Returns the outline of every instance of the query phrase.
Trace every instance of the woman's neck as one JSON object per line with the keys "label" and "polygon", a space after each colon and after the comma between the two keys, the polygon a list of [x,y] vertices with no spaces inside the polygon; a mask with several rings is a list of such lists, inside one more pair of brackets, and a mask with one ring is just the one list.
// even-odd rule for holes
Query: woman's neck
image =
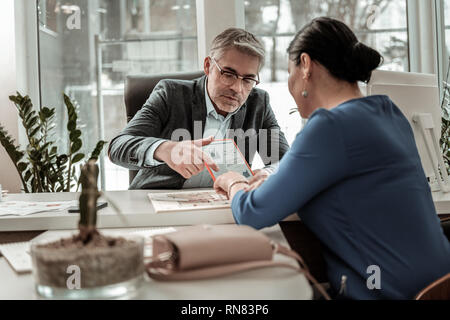
{"label": "woman's neck", "polygon": [[362,98],[363,96],[359,88],[357,83],[352,84],[346,81],[335,80],[333,79],[326,82],[324,80],[322,83],[319,90],[316,95],[317,99],[317,104],[315,104],[321,108],[332,109],[345,102],[353,99]]}

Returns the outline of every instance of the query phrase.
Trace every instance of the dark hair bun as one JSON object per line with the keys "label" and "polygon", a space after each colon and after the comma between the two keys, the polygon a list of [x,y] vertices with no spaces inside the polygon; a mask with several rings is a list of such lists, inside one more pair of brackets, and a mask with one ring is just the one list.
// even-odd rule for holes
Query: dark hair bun
{"label": "dark hair bun", "polygon": [[347,71],[348,78],[347,80],[351,82],[360,81],[366,82],[370,81],[372,71],[379,67],[383,60],[381,55],[375,50],[371,48],[360,42],[357,42],[352,46],[350,54],[345,58],[345,68]]}
{"label": "dark hair bun", "polygon": [[321,17],[313,20],[297,33],[294,39],[289,46],[288,51],[290,59],[300,65],[300,57],[302,53],[308,53],[311,58],[324,66],[334,77],[353,83],[359,81],[368,82],[371,77],[372,71],[379,67],[383,60],[382,56],[375,50],[359,42],[357,38],[350,28],[342,22],[332,18],[326,17]]}

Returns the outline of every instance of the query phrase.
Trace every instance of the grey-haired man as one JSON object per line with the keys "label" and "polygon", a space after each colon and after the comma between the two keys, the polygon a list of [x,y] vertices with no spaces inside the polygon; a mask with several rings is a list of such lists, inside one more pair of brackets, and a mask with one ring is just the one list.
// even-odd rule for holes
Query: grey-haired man
{"label": "grey-haired man", "polygon": [[265,52],[260,42],[250,33],[242,29],[230,28],[218,35],[213,41],[210,55],[204,59],[205,76],[192,81],[162,80],[155,88],[142,108],[119,135],[111,141],[108,151],[110,159],[114,163],[139,172],[130,185],[130,189],[173,189],[207,187],[213,187],[213,180],[205,167],[205,163],[217,171],[218,167],[210,157],[201,148],[215,140],[230,138],[234,140],[250,165],[257,150],[267,168],[257,171],[254,179],[264,179],[289,148],[288,144],[278,125],[269,103],[269,98],[266,92],[255,87],[259,82],[259,72],[263,64]]}

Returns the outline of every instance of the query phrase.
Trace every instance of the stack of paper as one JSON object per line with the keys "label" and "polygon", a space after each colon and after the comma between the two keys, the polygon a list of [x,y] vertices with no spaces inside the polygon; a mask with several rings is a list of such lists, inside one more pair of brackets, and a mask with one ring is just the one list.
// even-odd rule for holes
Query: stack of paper
{"label": "stack of paper", "polygon": [[173,212],[192,211],[214,209],[230,208],[231,205],[229,200],[225,196],[217,194],[214,190],[205,190],[203,191],[186,191],[163,193],[148,193],[148,197],[152,203],[156,213],[165,212]]}
{"label": "stack of paper", "polygon": [[12,215],[19,216],[24,216],[42,212],[54,211],[67,210],[69,207],[78,205],[78,200],[73,200],[69,201],[49,202],[39,202],[17,201],[0,201],[0,216]]}

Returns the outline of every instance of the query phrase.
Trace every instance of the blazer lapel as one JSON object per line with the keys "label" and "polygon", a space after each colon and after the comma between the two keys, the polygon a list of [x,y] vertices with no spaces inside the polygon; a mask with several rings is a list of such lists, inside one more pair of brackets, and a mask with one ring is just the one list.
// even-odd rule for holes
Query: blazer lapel
{"label": "blazer lapel", "polygon": [[[193,99],[192,110],[192,128],[193,140],[199,139],[203,138],[203,134],[205,129],[206,121],[206,109],[205,92],[205,88],[206,76],[201,77],[203,78],[198,79],[196,85]],[[195,122],[197,122],[197,128],[201,122],[201,133],[199,129],[195,130],[196,128]]]}
{"label": "blazer lapel", "polygon": [[236,114],[232,116],[231,125],[230,124],[230,129],[235,129],[233,130],[241,129],[243,128],[244,118],[245,120],[246,103],[244,103]]}

